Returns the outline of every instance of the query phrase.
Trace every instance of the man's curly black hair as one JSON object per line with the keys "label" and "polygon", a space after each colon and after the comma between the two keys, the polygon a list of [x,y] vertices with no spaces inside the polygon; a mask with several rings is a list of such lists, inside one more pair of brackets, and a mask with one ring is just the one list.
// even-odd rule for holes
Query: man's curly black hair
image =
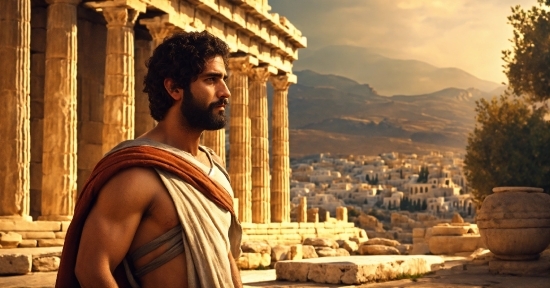
{"label": "man's curly black hair", "polygon": [[204,72],[206,61],[216,56],[221,55],[226,66],[229,52],[229,48],[227,44],[217,37],[204,30],[203,32],[183,32],[177,33],[165,39],[163,43],[156,48],[146,64],[148,71],[144,81],[144,92],[148,93],[150,111],[153,118],[157,121],[163,120],[167,112],[174,102],[174,100],[167,92],[164,86],[164,81],[167,77],[173,79],[176,85],[173,89],[180,88],[188,90],[191,83],[197,79],[198,75]]}

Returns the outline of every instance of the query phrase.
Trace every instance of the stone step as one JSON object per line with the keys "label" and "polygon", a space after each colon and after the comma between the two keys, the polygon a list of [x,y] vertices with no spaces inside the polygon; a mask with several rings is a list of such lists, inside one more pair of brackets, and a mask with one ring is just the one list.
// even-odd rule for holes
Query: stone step
{"label": "stone step", "polygon": [[34,248],[22,248],[0,249],[0,275],[21,275],[26,274],[32,271],[35,272],[46,272],[57,271],[59,266],[62,247],[38,247]]}
{"label": "stone step", "polygon": [[327,257],[302,260],[284,261],[277,262],[275,265],[277,280],[324,283],[331,284],[361,284],[379,281],[386,281],[396,279],[405,275],[414,275],[423,274],[440,268],[444,262],[444,258],[439,256],[423,255],[408,256],[402,255],[385,255],[383,256],[360,256],[338,257]]}

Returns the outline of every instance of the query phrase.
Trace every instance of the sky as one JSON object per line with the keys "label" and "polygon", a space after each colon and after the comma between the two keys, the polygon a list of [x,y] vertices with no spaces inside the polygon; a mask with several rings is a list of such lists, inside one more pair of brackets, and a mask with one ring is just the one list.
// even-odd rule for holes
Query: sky
{"label": "sky", "polygon": [[511,7],[517,5],[527,9],[537,4],[537,0],[269,0],[269,4],[272,8],[270,13],[278,13],[284,16],[301,31],[308,41],[308,49],[317,49],[331,45],[348,45],[365,47],[390,58],[420,60],[438,67],[457,67],[479,78],[500,83],[507,81],[503,71],[502,50],[512,49],[512,26],[507,23],[507,16],[511,15]]}

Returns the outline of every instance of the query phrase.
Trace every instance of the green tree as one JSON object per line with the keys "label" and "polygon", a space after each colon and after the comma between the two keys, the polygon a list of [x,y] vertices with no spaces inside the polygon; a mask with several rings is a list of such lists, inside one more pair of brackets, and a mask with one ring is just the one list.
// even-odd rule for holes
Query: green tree
{"label": "green tree", "polygon": [[418,179],[417,178],[417,183],[427,183],[428,179],[429,173],[428,167],[422,166],[421,166]]}
{"label": "green tree", "polygon": [[464,164],[466,177],[472,190],[472,194],[477,202],[481,203],[486,196],[492,193],[492,188],[500,186],[522,186],[541,187],[547,191],[550,187],[550,150],[548,146],[550,142],[550,124],[543,119],[547,111],[545,107],[534,108],[520,98],[513,98],[505,95],[498,99],[494,98],[490,101],[483,99],[476,102],[476,125],[474,131],[469,135]]}
{"label": "green tree", "polygon": [[421,208],[422,211],[423,209],[423,211],[427,209],[427,201],[425,200],[423,200]]}
{"label": "green tree", "polygon": [[550,98],[550,0],[537,0],[538,4],[525,11],[520,5],[512,7],[512,15],[508,17],[508,21],[513,27],[513,39],[511,39],[513,46],[512,50],[504,50],[502,59],[506,62],[504,71],[508,79],[509,89],[516,95],[525,97],[532,102],[544,102]]}

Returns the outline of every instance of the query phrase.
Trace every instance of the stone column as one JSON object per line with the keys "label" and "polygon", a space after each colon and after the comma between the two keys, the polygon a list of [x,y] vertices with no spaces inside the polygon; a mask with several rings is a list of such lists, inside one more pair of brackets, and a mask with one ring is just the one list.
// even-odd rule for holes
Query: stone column
{"label": "stone column", "polygon": [[77,89],[77,15],[76,6],[81,0],[47,0],[47,26],[45,60],[44,113],[44,122],[43,145],[41,213],[40,220],[71,220],[74,208],[74,197],[76,193],[77,163],[77,119],[76,115]]}
{"label": "stone column", "polygon": [[277,73],[277,69],[272,66],[253,68],[249,74],[249,85],[250,103],[249,110],[251,122],[252,168],[252,223],[269,223],[271,218],[270,205],[270,180],[269,157],[268,115],[267,88],[266,83],[270,75]]}
{"label": "stone column", "polygon": [[221,164],[225,165],[226,156],[225,149],[226,145],[225,144],[226,139],[225,135],[226,131],[224,127],[222,129],[210,131],[203,131],[203,145],[204,145],[214,150],[215,153],[221,158],[223,162]]}
{"label": "stone column", "polygon": [[257,66],[258,59],[248,56],[247,57],[229,58],[229,74],[228,85],[232,95],[231,104],[230,129],[230,155],[229,172],[235,197],[239,199],[239,220],[242,222],[251,222],[252,218],[251,203],[251,148],[250,144],[251,138],[248,98],[248,74],[253,66]]}
{"label": "stone column", "polygon": [[336,219],[339,221],[348,222],[348,216],[347,207],[343,207],[341,206],[336,208]]}
{"label": "stone column", "polygon": [[151,41],[145,40],[136,40],[135,43],[135,105],[135,137],[139,136],[155,127],[155,122],[150,113],[148,95],[147,93],[143,92],[144,85],[143,84],[147,70],[145,63],[151,54]]}
{"label": "stone column", "polygon": [[164,38],[172,34],[175,26],[167,22],[165,15],[147,19],[142,19],[138,22],[146,27],[153,40],[152,41],[142,40],[136,40],[135,71],[136,71],[135,98],[135,136],[139,136],[142,134],[155,127],[156,123],[154,119],[150,115],[148,95],[143,92],[143,83],[147,70],[145,63],[149,58],[156,47],[162,42]]}
{"label": "stone column", "polygon": [[272,84],[274,88],[273,110],[272,117],[272,159],[271,198],[271,222],[290,222],[290,174],[289,149],[288,102],[287,96],[288,92],[288,88],[291,84],[296,83],[297,79],[295,75],[290,74],[288,75],[282,75],[274,76],[270,78]]}
{"label": "stone column", "polygon": [[104,98],[103,135],[102,153],[106,153],[120,142],[126,140],[134,138],[134,69],[134,40],[133,27],[138,14],[136,10],[125,8],[127,7],[107,7],[103,9],[103,14],[107,22],[107,41]]}
{"label": "stone column", "polygon": [[307,197],[301,197],[300,199],[300,203],[298,207],[297,214],[297,222],[307,222]]}
{"label": "stone column", "polygon": [[30,173],[29,169],[30,163],[30,72],[31,0],[8,0],[2,2],[0,10],[0,57],[2,73],[0,83],[0,93],[2,100],[0,107],[0,115],[2,115],[4,125],[0,125],[0,216],[6,216],[10,218],[22,218],[29,220],[30,201],[29,197],[30,183]]}

